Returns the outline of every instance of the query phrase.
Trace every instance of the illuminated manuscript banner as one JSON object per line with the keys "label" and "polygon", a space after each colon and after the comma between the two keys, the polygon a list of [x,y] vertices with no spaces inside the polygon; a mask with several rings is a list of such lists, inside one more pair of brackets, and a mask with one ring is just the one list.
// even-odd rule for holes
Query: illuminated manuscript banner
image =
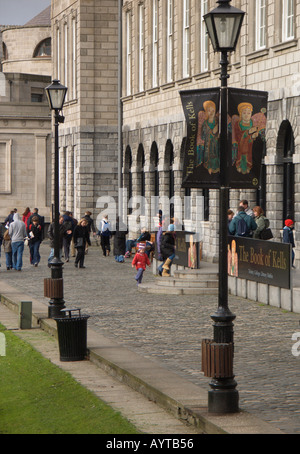
{"label": "illuminated manuscript banner", "polygon": [[[182,186],[192,188],[220,188],[220,159],[222,159],[222,150],[220,150],[220,87],[211,89],[180,91],[182,104],[187,124],[187,136],[185,149]],[[258,188],[260,177],[261,163],[265,146],[265,139],[267,103],[268,92],[228,88],[228,136],[227,165],[229,188]]]}
{"label": "illuminated manuscript banner", "polygon": [[279,243],[270,241],[228,236],[228,275],[267,284],[289,289],[291,284],[290,280],[291,260],[291,245],[286,243]]}

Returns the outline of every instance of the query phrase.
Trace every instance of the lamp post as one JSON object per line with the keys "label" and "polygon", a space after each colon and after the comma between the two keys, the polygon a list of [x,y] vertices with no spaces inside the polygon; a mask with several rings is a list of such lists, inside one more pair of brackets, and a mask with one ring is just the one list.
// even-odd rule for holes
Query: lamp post
{"label": "lamp post", "polygon": [[[235,50],[244,16],[244,12],[230,5],[230,0],[218,0],[219,6],[204,16],[207,30],[215,52],[221,52],[221,69],[221,86],[220,101],[221,105],[220,132],[220,178],[219,201],[219,278],[218,307],[216,312],[211,317],[213,321],[214,333],[214,343],[219,344],[233,344],[233,322],[235,316],[228,307],[228,291],[227,258],[227,231],[228,227],[227,214],[229,202],[229,176],[228,167],[229,163],[228,148],[228,127],[227,123],[228,107],[227,81],[229,77],[228,72],[228,53]],[[211,389],[208,396],[208,410],[213,413],[233,413],[239,411],[238,403],[239,397],[236,388],[237,384],[232,373],[232,377],[218,378],[213,378],[210,384]]]}
{"label": "lamp post", "polygon": [[63,272],[62,267],[63,263],[60,257],[59,223],[59,138],[58,129],[59,123],[64,123],[64,117],[59,114],[63,107],[67,90],[67,88],[60,84],[59,80],[55,80],[45,89],[47,95],[50,108],[54,111],[55,140],[54,191],[54,257],[50,263],[51,267],[51,276],[53,292],[48,309],[48,314],[49,318],[53,318],[57,316],[61,316],[60,311],[64,308],[63,291]]}

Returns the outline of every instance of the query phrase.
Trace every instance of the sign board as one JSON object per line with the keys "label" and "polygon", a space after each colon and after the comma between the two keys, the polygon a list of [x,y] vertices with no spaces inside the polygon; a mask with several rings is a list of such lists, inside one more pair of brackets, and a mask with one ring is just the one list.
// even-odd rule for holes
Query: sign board
{"label": "sign board", "polygon": [[211,88],[209,89],[180,91],[180,95],[187,125],[187,137],[185,145],[182,187],[195,188],[220,188],[220,160],[226,159],[228,164],[228,183],[230,188],[255,189],[259,187],[261,164],[266,140],[265,135],[267,119],[267,104],[268,92],[231,88],[227,88],[228,105],[227,120],[228,127],[227,136],[227,156],[223,157],[220,148],[220,117],[221,113],[220,100],[220,88]]}
{"label": "sign board", "polygon": [[[200,268],[200,248],[201,242],[194,242],[194,237],[195,233],[191,232],[181,231],[175,231],[175,244],[176,248],[175,253],[175,257],[173,263],[187,268],[191,268],[196,269]],[[155,243],[155,258],[158,259],[157,241]]]}
{"label": "sign board", "polygon": [[291,285],[291,281],[290,277],[291,271],[291,244],[231,236],[228,236],[228,275],[284,288],[290,289]]}

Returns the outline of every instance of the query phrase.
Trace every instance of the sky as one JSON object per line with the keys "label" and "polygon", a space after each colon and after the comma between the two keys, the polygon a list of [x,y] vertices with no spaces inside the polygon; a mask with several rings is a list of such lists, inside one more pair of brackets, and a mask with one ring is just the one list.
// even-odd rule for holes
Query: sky
{"label": "sky", "polygon": [[33,18],[51,4],[51,0],[0,0],[0,25],[23,25]]}

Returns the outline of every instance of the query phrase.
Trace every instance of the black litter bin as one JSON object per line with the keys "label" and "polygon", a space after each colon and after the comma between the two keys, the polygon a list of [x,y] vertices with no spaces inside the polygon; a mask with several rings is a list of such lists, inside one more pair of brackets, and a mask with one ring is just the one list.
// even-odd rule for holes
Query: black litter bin
{"label": "black litter bin", "polygon": [[[84,360],[87,355],[87,321],[89,316],[80,314],[80,309],[66,309],[61,310],[63,317],[56,317],[55,319],[57,323],[58,339],[60,355],[60,361],[77,361]],[[73,311],[78,311],[79,315],[73,315]]]}

